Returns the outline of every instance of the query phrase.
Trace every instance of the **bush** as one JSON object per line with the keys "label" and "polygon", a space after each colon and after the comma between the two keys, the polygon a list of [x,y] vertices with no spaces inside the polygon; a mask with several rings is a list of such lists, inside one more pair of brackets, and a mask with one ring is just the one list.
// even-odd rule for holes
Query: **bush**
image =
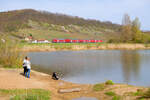
{"label": "bush", "polygon": [[121,41],[118,39],[110,39],[106,42],[109,43],[119,43]]}
{"label": "bush", "polygon": [[22,43],[27,43],[27,41],[23,40],[19,41]]}
{"label": "bush", "polygon": [[111,99],[114,100],[120,100],[122,98],[119,96],[115,96]]}
{"label": "bush", "polygon": [[150,98],[150,89],[145,92],[143,93],[140,93],[141,97],[140,96],[141,99],[146,98]]}
{"label": "bush", "polygon": [[104,93],[109,96],[115,96],[117,94],[114,92],[111,91]]}
{"label": "bush", "polygon": [[109,80],[104,83],[107,85],[113,85],[115,83],[111,80]]}
{"label": "bush", "polygon": [[137,92],[136,92],[132,95],[137,96],[142,96],[144,93],[142,89],[138,89]]}
{"label": "bush", "polygon": [[97,84],[93,86],[93,90],[95,91],[99,91],[104,90],[105,86],[104,84]]}

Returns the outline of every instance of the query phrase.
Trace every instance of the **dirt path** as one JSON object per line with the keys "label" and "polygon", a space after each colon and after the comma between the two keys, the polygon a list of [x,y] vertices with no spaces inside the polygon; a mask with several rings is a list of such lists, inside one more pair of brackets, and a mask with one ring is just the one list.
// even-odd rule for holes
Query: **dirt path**
{"label": "dirt path", "polygon": [[[0,89],[22,89],[37,88],[49,90],[52,92],[51,97],[52,95],[52,99],[50,100],[71,100],[72,98],[83,97],[81,96],[91,97],[95,97],[99,99],[100,100],[111,100],[112,98],[105,95],[105,92],[108,91],[112,90],[117,93],[122,95],[127,92],[135,92],[140,88],[136,87],[124,85],[121,85],[117,84],[112,86],[108,86],[105,90],[97,92],[94,92],[92,89],[93,86],[91,85],[86,85],[74,84],[67,82],[65,82],[61,80],[56,81],[51,79],[50,75],[45,74],[34,71],[31,72],[31,78],[25,78],[22,74],[23,70],[21,69],[6,69],[0,68]],[[80,92],[66,93],[58,93],[58,90],[61,89],[68,89],[71,88],[80,88],[81,90]],[[0,97],[0,100],[4,100],[4,97]],[[131,98],[127,99],[124,100],[130,100],[132,99]]]}
{"label": "dirt path", "polygon": [[21,69],[5,69],[1,68],[0,71],[0,89],[22,89],[37,88],[49,90],[52,92],[52,100],[65,100],[64,94],[60,95],[62,94],[59,95],[58,90],[62,88],[64,88],[83,87],[80,85],[78,85],[70,83],[65,82],[60,80],[56,81],[51,79],[50,75],[45,74],[34,71],[31,72],[31,78],[25,78],[22,73],[24,71]]}

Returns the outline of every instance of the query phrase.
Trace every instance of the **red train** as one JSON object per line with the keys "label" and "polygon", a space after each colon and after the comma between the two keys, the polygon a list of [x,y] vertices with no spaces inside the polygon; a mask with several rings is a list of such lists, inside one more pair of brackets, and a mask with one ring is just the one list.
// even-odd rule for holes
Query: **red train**
{"label": "red train", "polygon": [[104,41],[101,40],[79,40],[65,39],[53,39],[52,42],[55,43],[100,43]]}

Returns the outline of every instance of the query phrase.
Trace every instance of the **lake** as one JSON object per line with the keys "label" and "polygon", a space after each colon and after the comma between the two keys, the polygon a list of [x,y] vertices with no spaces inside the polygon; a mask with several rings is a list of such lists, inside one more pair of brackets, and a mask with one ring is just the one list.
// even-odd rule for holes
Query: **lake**
{"label": "lake", "polygon": [[144,86],[150,86],[150,77],[149,79],[150,73],[150,50],[88,50],[84,51],[66,51],[46,52],[32,52],[28,54],[31,59],[32,67],[32,69],[50,74],[53,72],[56,72],[61,73],[61,79],[67,81],[75,83],[88,84],[93,84],[100,83],[104,82],[108,80],[111,80],[116,83],[123,83],[131,85]]}

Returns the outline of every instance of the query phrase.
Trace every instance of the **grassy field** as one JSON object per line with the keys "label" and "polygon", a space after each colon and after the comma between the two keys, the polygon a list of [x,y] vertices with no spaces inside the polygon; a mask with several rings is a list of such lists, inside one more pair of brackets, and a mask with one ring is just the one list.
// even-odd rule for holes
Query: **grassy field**
{"label": "grassy field", "polygon": [[27,24],[27,25],[31,27],[32,28],[26,28],[20,29],[16,32],[13,33],[17,36],[24,37],[25,37],[29,36],[31,33],[35,40],[36,39],[44,39],[51,40],[55,38],[62,39],[100,39],[104,41],[106,41],[113,37],[119,37],[116,32],[112,29],[102,28],[103,27],[89,26],[84,27],[86,26],[72,25],[56,25],[52,24],[44,23],[39,24],[38,22],[31,20],[29,20]]}
{"label": "grassy field", "polygon": [[90,39],[91,37],[94,38],[99,38],[99,40],[102,36],[102,34],[96,35],[95,35],[91,33],[92,34],[88,33],[67,33],[62,31],[52,30],[44,30],[40,29],[42,30],[34,29],[22,29],[20,30],[19,30],[18,34],[21,34],[19,35],[25,34],[27,36],[30,34],[32,34],[35,39],[44,39],[51,40],[55,38],[66,39],[66,38],[73,39]]}
{"label": "grassy field", "polygon": [[9,99],[12,100],[50,100],[50,94],[51,96],[50,92],[51,91],[39,89],[18,89],[10,90],[0,89],[0,96],[7,97],[11,98]]}
{"label": "grassy field", "polygon": [[88,46],[88,45],[92,46],[103,45],[108,45],[105,43],[20,43],[20,47],[27,46],[76,46],[74,45],[83,46]]}

